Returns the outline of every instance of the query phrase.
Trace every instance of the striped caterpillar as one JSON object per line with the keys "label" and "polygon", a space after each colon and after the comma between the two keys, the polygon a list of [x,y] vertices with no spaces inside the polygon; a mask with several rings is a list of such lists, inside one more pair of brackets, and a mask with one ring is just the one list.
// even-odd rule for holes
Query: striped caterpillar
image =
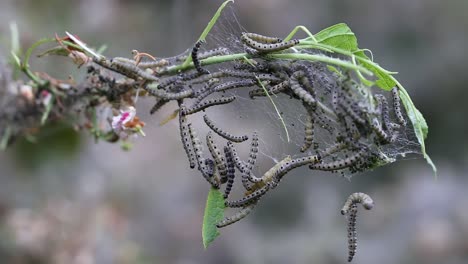
{"label": "striped caterpillar", "polygon": [[398,93],[398,89],[399,88],[395,87],[390,91],[392,92],[393,102],[394,111],[398,120],[401,125],[406,126],[406,121],[403,116],[400,105],[400,98]]}
{"label": "striped caterpillar", "polygon": [[199,171],[200,171],[205,179],[210,183],[212,187],[218,189],[219,187],[219,183],[217,178],[212,174],[211,175],[208,173],[209,169],[206,164],[205,159],[203,156],[203,149],[200,141],[196,133],[192,128],[191,123],[187,124],[190,136],[192,142],[191,142],[195,152],[195,155],[198,166]]}
{"label": "striped caterpillar", "polygon": [[224,148],[224,152],[226,160],[227,174],[227,181],[224,193],[224,199],[227,199],[232,189],[234,183],[235,173],[235,166],[232,153],[231,152],[229,148],[230,147],[225,146]]}
{"label": "striped caterpillar", "polygon": [[227,177],[227,173],[226,160],[224,155],[223,155],[218,147],[214,141],[211,131],[207,133],[206,139],[207,145],[212,157],[213,157],[215,164],[216,167],[220,177],[221,184],[223,184],[228,180]]}
{"label": "striped caterpillar", "polygon": [[290,80],[291,90],[302,100],[306,103],[313,106],[316,104],[316,101],[312,94],[310,94],[307,90],[303,88],[303,84],[306,87],[305,82],[309,82],[304,78],[306,74],[302,71],[297,71],[291,76]]}
{"label": "striped caterpillar", "polygon": [[341,210],[341,215],[347,215],[348,225],[347,231],[348,243],[348,262],[351,262],[356,252],[357,248],[357,242],[356,221],[358,208],[356,207],[359,202],[367,210],[371,210],[374,206],[374,202],[370,196],[361,192],[357,192],[359,193],[354,193],[349,196],[345,202],[345,203]]}
{"label": "striped caterpillar", "polygon": [[256,204],[257,203],[253,203],[243,208],[237,213],[230,217],[227,217],[218,223],[217,223],[216,227],[221,228],[232,224],[239,221],[247,216],[252,211]]}
{"label": "striped caterpillar", "polygon": [[235,136],[224,130],[220,128],[206,115],[203,116],[204,120],[208,127],[220,136],[226,139],[226,140],[238,143],[245,141],[249,138],[248,137],[247,135],[239,136]]}
{"label": "striped caterpillar", "polygon": [[181,112],[185,115],[188,115],[196,113],[205,109],[212,106],[226,104],[231,102],[235,100],[236,98],[235,96],[231,96],[229,97],[224,97],[211,99],[200,103],[192,107],[187,109],[186,108],[184,112]]}
{"label": "striped caterpillar", "polygon": [[185,151],[189,160],[190,168],[195,168],[196,164],[196,159],[194,150],[192,144],[191,136],[189,131],[189,127],[187,121],[187,119],[185,115],[179,114],[179,120],[180,132],[183,145]]}
{"label": "striped caterpillar", "polygon": [[132,79],[137,80],[142,79],[148,81],[159,81],[159,79],[133,64],[126,63],[118,60],[112,60],[109,68]]}
{"label": "striped caterpillar", "polygon": [[299,44],[299,40],[295,39],[284,42],[270,43],[263,43],[255,40],[250,37],[247,33],[243,33],[241,37],[242,42],[247,45],[247,46],[256,50],[259,52],[272,52],[284,50],[292,47],[298,44]]}

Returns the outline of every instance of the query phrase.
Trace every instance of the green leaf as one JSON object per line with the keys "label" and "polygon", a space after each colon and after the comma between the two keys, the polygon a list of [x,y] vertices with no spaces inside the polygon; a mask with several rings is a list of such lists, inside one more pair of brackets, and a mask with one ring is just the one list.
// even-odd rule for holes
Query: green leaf
{"label": "green leaf", "polygon": [[224,215],[225,203],[223,195],[219,190],[220,189],[211,188],[208,195],[205,210],[203,222],[202,233],[203,244],[205,249],[214,241],[216,237],[220,234],[216,226],[217,223],[224,219]]}
{"label": "green leaf", "polygon": [[321,31],[315,35],[317,42],[347,51],[353,52],[357,50],[358,48],[357,40],[355,35],[347,25],[343,23],[341,23],[329,27]]}

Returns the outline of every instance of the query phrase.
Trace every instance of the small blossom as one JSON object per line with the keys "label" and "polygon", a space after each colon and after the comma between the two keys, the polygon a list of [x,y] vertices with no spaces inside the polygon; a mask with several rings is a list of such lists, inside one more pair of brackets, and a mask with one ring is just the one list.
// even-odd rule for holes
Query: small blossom
{"label": "small blossom", "polygon": [[48,106],[51,102],[52,98],[52,94],[48,91],[47,90],[43,90],[42,92],[41,90],[40,97],[40,103],[44,106]]}
{"label": "small blossom", "polygon": [[131,106],[125,108],[125,110],[120,110],[120,114],[114,117],[113,116],[112,125],[113,130],[117,133],[123,138],[133,135],[139,134],[145,137],[145,134],[142,129],[146,124],[140,120],[138,116],[136,116],[136,109]]}
{"label": "small blossom", "polygon": [[113,117],[112,122],[112,127],[115,132],[120,132],[124,130],[127,130],[128,128],[126,124],[133,120],[136,114],[136,110],[134,107],[130,106],[124,110],[120,110],[120,114],[116,116]]}

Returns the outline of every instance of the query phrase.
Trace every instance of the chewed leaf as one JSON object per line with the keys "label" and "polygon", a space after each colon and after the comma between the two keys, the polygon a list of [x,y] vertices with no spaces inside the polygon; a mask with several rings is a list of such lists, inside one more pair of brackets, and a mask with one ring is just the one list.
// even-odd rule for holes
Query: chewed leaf
{"label": "chewed leaf", "polygon": [[220,234],[217,228],[216,224],[222,220],[223,220],[224,216],[225,203],[224,201],[223,194],[217,189],[211,188],[208,195],[205,210],[203,222],[202,233],[203,244],[205,249],[214,241],[216,237]]}

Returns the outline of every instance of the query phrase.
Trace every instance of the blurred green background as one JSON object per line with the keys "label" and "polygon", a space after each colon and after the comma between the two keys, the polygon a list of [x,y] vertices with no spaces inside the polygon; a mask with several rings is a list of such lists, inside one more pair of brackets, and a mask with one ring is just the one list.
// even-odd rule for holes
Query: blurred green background
{"label": "blurred green background", "polygon": [[[222,230],[222,235],[205,251],[201,242],[201,223],[208,186],[198,173],[188,169],[178,135],[176,121],[161,127],[157,123],[173,110],[169,106],[153,117],[143,113],[147,137],[137,140],[132,151],[124,152],[116,145],[93,142],[90,137],[77,135],[64,127],[52,127],[40,137],[40,145],[20,143],[0,154],[0,263],[188,263],[345,263],[347,253],[346,222],[339,213],[343,200],[352,192],[362,191],[371,195],[376,203],[375,209],[358,215],[359,245],[355,263],[468,263],[468,180],[466,176],[468,169],[468,103],[468,76],[465,65],[468,60],[468,0],[398,0],[392,1],[350,0],[303,0],[297,1],[261,0],[237,0],[235,4],[237,18],[248,31],[283,37],[296,25],[306,25],[313,33],[338,22],[346,22],[357,35],[361,47],[369,48],[374,52],[375,60],[388,69],[398,71],[398,76],[427,120],[430,128],[426,148],[440,171],[437,181],[423,159],[406,160],[354,177],[351,182],[337,176],[299,171],[268,196],[247,219]],[[0,5],[0,42],[3,55],[8,54],[9,22],[15,20],[19,27],[23,47],[27,47],[40,38],[67,31],[73,32],[88,43],[109,45],[106,55],[131,57],[130,50],[135,49],[163,57],[179,54],[193,44],[222,1],[166,1],[78,0],[73,1],[51,0],[1,0]],[[47,58],[33,61],[32,65],[64,78],[71,72],[77,72],[75,66],[61,58]]]}

